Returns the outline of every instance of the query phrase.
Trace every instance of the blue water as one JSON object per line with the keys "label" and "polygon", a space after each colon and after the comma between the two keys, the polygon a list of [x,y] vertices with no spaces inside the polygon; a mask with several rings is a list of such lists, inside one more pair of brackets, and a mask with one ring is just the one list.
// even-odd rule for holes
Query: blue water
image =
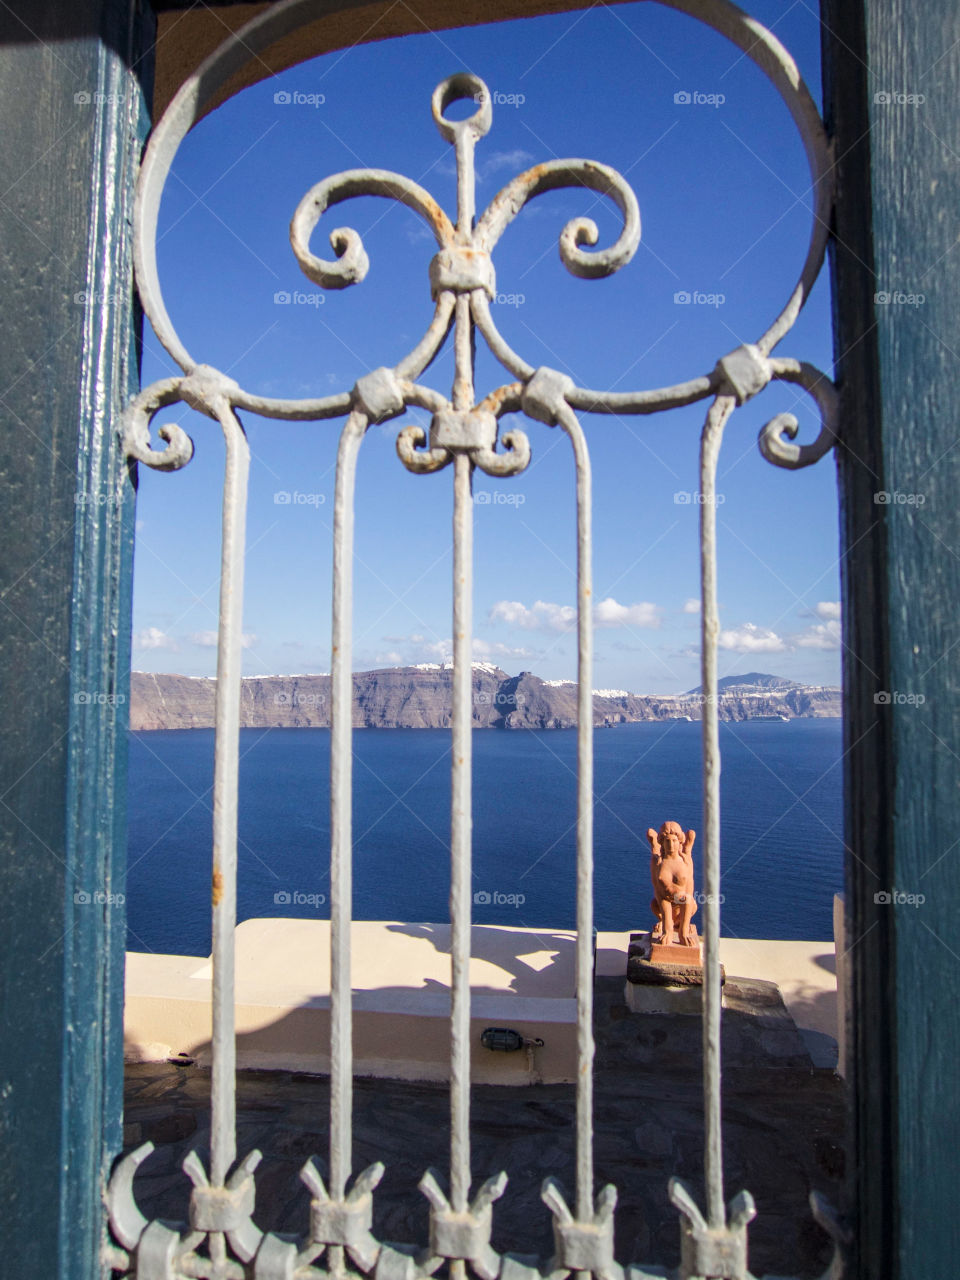
{"label": "blue water", "polygon": [[[722,724],[722,932],[728,936],[828,940],[832,935],[832,894],[842,888],[841,721],[801,720]],[[474,906],[476,922],[569,929],[574,923],[576,737],[571,731],[474,732],[474,892],[490,898]],[[210,953],[209,900],[213,754],[212,730],[136,732],[130,742],[130,825],[127,897],[130,949],[201,955]],[[354,736],[354,917],[360,919],[448,921],[449,734],[446,730],[358,731]],[[274,729],[241,731],[238,920],[261,916],[326,917],[329,913],[328,731]],[[651,924],[648,829],[672,818],[701,832],[700,727],[696,722],[624,724],[595,734],[595,915],[599,930],[646,928]],[[702,888],[699,838],[694,853],[697,889]]]}

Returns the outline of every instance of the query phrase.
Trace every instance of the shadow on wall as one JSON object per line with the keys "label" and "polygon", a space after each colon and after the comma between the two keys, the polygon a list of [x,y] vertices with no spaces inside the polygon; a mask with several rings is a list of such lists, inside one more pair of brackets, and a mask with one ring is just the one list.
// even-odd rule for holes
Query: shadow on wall
{"label": "shadow on wall", "polygon": [[[839,1056],[839,1000],[836,988],[826,989],[811,983],[796,982],[792,984],[785,984],[784,999],[789,1012],[798,1028],[815,1066],[837,1068]],[[836,966],[834,953],[824,953],[813,958],[816,964],[830,974],[835,974]]]}
{"label": "shadow on wall", "polygon": [[[508,990],[519,996],[544,997],[575,996],[575,938],[571,935],[529,929],[531,948],[523,954],[516,954],[518,935],[514,930],[484,925],[481,929],[473,928],[471,940],[471,958],[487,962],[511,974],[512,978]],[[446,924],[389,924],[388,932],[429,940],[438,952],[449,956],[451,952],[451,927]],[[524,954],[536,959],[536,964],[524,962]],[[434,988],[447,989],[434,980],[431,984]],[[475,992],[484,989],[473,986]]]}

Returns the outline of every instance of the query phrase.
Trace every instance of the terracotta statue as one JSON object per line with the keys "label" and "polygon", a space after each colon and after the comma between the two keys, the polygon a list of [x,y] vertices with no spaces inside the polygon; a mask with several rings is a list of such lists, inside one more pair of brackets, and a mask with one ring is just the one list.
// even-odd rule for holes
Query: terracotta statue
{"label": "terracotta statue", "polygon": [[651,877],[655,896],[650,905],[657,921],[651,936],[652,942],[670,945],[699,946],[691,921],[698,907],[694,895],[694,882],[692,852],[696,834],[692,829],[684,833],[678,822],[668,821],[662,825],[659,834],[652,828],[648,829],[647,836],[651,846]]}

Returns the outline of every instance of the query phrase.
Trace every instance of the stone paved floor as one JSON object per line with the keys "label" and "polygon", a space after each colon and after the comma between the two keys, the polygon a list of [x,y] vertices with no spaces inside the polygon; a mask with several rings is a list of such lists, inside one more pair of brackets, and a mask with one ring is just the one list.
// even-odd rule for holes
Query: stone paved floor
{"label": "stone paved floor", "polygon": [[[818,1276],[831,1258],[828,1242],[809,1214],[808,1191],[820,1189],[838,1204],[843,1170],[844,1085],[831,1070],[814,1069],[773,985],[727,980],[724,1022],[724,1126],[727,1199],[747,1187],[756,1200],[759,1215],[750,1229],[750,1270],[756,1275]],[[667,1198],[667,1180],[674,1174],[688,1182],[702,1206],[702,1108],[698,1018],[631,1014],[623,1003],[623,980],[599,978],[596,999],[595,1154],[597,1186],[612,1181],[620,1193],[615,1222],[618,1260],[676,1265],[680,1257],[677,1215]],[[511,1182],[494,1211],[494,1248],[549,1256],[552,1250],[550,1215],[538,1197],[542,1178],[551,1173],[573,1191],[573,1086],[550,1085],[522,1088],[474,1087],[472,1115],[474,1183],[505,1168]],[[375,1196],[375,1232],[380,1240],[427,1242],[427,1205],[416,1185],[426,1167],[446,1168],[448,1096],[445,1086],[359,1079],[355,1084],[354,1168],[381,1160],[387,1169]],[[238,1149],[241,1156],[256,1146],[264,1154],[257,1176],[256,1222],[262,1229],[299,1233],[307,1228],[310,1197],[297,1172],[308,1155],[324,1170],[329,1088],[326,1078],[279,1072],[241,1072],[238,1079]],[[132,1064],[127,1066],[125,1138],[131,1147],[148,1138],[157,1144],[134,1183],[145,1216],[185,1221],[190,1184],[178,1166],[192,1147],[207,1156],[209,1072],[189,1065]]]}

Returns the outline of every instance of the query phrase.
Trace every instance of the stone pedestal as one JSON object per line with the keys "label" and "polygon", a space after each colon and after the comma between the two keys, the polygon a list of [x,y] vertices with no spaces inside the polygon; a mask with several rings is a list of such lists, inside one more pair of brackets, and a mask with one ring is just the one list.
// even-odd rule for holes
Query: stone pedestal
{"label": "stone pedestal", "polygon": [[639,955],[655,964],[702,968],[702,950],[696,926],[691,924],[690,931],[694,940],[694,946],[681,945],[680,942],[667,944],[653,941],[652,933],[631,933],[628,956]]}
{"label": "stone pedestal", "polygon": [[[654,943],[649,932],[631,934],[628,954],[625,1002],[632,1012],[700,1014],[702,1007],[703,968],[700,942],[694,929],[695,946]],[[726,979],[721,965],[721,983]]]}

